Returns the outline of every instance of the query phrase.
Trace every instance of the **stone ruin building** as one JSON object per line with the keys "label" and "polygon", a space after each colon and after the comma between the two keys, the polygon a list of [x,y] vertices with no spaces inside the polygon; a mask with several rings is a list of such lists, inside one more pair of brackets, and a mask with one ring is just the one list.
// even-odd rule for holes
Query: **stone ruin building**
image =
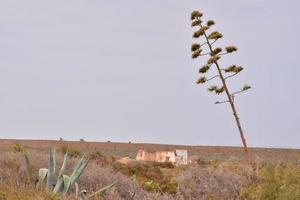
{"label": "stone ruin building", "polygon": [[145,161],[164,162],[170,162],[174,164],[180,165],[184,165],[188,164],[188,154],[187,150],[183,150],[167,151],[157,151],[154,153],[150,153],[144,150],[139,150],[137,154],[136,159],[138,161]]}

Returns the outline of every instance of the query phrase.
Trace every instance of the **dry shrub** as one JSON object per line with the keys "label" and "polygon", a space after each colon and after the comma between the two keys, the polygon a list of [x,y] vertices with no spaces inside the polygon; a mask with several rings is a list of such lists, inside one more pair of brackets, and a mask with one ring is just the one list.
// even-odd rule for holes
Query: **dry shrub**
{"label": "dry shrub", "polygon": [[240,199],[240,192],[243,185],[247,183],[251,174],[251,170],[248,166],[244,165],[240,168],[235,164],[233,165],[225,162],[216,166],[209,166],[205,167],[197,165],[189,166],[178,178],[178,195],[183,199],[195,200],[208,199],[233,200]]}
{"label": "dry shrub", "polygon": [[138,200],[147,200],[167,198],[172,199],[172,196],[155,193],[146,192],[137,181],[136,178],[130,176],[126,176],[119,172],[117,172],[111,168],[107,167],[102,167],[98,165],[95,161],[91,161],[88,166],[85,172],[79,181],[79,185],[83,187],[88,189],[88,191],[95,191],[101,187],[113,183],[113,182],[117,184],[111,189],[107,191],[103,198],[108,200],[119,199],[124,199],[129,200],[133,199]]}
{"label": "dry shrub", "polygon": [[[155,193],[151,193],[146,191],[133,179],[115,171],[109,167],[104,167],[96,163],[97,160],[91,160],[82,176],[78,182],[80,189],[86,189],[89,194],[105,186],[114,182],[116,183],[114,187],[110,189],[100,197],[94,198],[96,200],[98,199],[111,200],[171,200],[172,196]],[[10,152],[0,152],[0,200],[13,200],[17,199],[32,200],[53,200],[60,199],[60,196],[53,196],[44,191],[39,191],[35,190],[35,182],[28,183],[28,175],[23,154]],[[32,166],[35,178],[37,178],[38,169],[48,167],[48,152],[33,150],[28,152],[28,156]],[[66,174],[70,174],[77,163],[79,158],[69,158]],[[58,153],[56,157],[57,164],[56,173],[58,173],[63,160],[63,154]],[[74,200],[74,187],[70,190],[70,195],[64,198],[64,200]]]}
{"label": "dry shrub", "polygon": [[112,165],[112,163],[116,161],[116,158],[113,156],[107,156],[100,151],[94,151],[90,153],[89,152],[88,158],[89,156],[90,160],[94,160],[97,164],[103,166],[107,166]]}
{"label": "dry shrub", "polygon": [[[265,200],[296,200],[300,199],[300,166],[296,163],[279,162],[266,164],[262,163],[256,165],[256,172],[250,166],[237,161],[215,161],[199,160],[198,164],[191,165],[184,167],[175,167],[168,164],[133,162],[128,165],[121,164],[113,161],[99,152],[89,154],[92,158],[82,176],[78,182],[80,189],[86,189],[90,194],[100,188],[115,182],[115,186],[110,189],[100,197],[95,198],[95,200],[203,200],[254,200],[258,199]],[[62,198],[59,196],[54,196],[44,191],[39,191],[35,190],[35,183],[29,181],[23,153],[17,152],[2,152],[0,154],[0,200],[57,200]],[[37,178],[37,173],[39,168],[44,168],[48,166],[48,151],[35,150],[27,151],[28,157],[31,163],[35,178]],[[71,157],[68,162],[66,174],[70,174],[80,158],[76,157]],[[56,172],[58,173],[63,160],[63,153],[58,153],[56,157],[57,165]],[[74,187],[72,187],[69,195],[63,198],[65,200],[72,200],[76,199],[74,195]]]}
{"label": "dry shrub", "polygon": [[0,188],[0,200],[18,200],[22,199],[23,200],[58,200],[63,199],[60,197],[52,193],[48,193],[45,191],[36,191],[33,187],[29,187],[19,186],[7,184],[3,185],[3,183]]}
{"label": "dry shrub", "polygon": [[173,179],[177,174],[168,173],[171,171],[175,171],[175,167],[173,164],[169,163],[146,162],[139,162],[131,162],[127,164],[118,163],[118,162],[114,163],[113,166],[114,170],[120,172],[125,175],[129,177],[133,177],[144,189],[151,192],[155,192],[175,194],[177,190],[177,183]]}
{"label": "dry shrub", "polygon": [[66,145],[62,145],[60,148],[60,150],[64,155],[67,151],[69,153],[67,154],[71,157],[74,157],[75,158],[83,156],[84,154],[81,149],[73,147],[70,147]]}

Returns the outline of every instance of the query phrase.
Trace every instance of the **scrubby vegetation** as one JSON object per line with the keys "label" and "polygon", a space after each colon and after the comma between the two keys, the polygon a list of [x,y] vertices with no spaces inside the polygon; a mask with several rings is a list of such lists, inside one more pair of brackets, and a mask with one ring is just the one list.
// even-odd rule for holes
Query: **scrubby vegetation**
{"label": "scrubby vegetation", "polygon": [[180,169],[175,167],[172,163],[167,163],[145,162],[132,162],[128,164],[124,164],[116,162],[113,164],[113,168],[116,172],[120,172],[125,175],[129,177],[133,177],[140,185],[142,185],[145,190],[152,192],[159,192],[166,193],[175,194],[177,189],[176,172],[180,171]]}
{"label": "scrubby vegetation", "polygon": [[[127,164],[122,164],[116,161],[114,157],[106,155],[99,151],[84,152],[80,149],[77,149],[83,154],[85,153],[90,159],[88,166],[78,181],[79,186],[86,189],[91,193],[95,192],[99,189],[112,183],[116,183],[114,186],[101,195],[97,195],[94,199],[117,200],[189,200],[226,200],[230,199],[239,200],[295,200],[300,199],[300,167],[298,161],[255,161],[252,165],[236,160],[214,160],[198,159],[193,163],[186,166],[175,166],[170,163],[140,162],[131,162]],[[75,192],[75,186],[71,187],[67,195],[55,194],[44,188],[36,189],[36,185],[35,181],[38,177],[38,169],[48,165],[48,151],[41,150],[27,149],[18,144],[18,149],[22,149],[22,151],[15,151],[14,146],[8,151],[0,151],[0,200],[15,200],[19,199],[32,200],[59,200],[63,199],[67,200],[76,199]],[[65,174],[70,174],[80,159],[77,155],[69,159]],[[59,172],[59,168],[63,162],[63,153],[57,153],[56,160],[57,172]],[[33,174],[31,178],[28,173],[24,151],[31,162],[31,167]]]}

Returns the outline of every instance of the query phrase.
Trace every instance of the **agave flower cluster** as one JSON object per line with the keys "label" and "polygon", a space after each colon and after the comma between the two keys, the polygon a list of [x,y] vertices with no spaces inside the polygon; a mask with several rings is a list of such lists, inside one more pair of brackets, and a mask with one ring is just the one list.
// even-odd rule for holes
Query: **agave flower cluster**
{"label": "agave flower cluster", "polygon": [[[250,89],[251,87],[248,85],[243,86],[240,90],[236,92],[230,93],[229,89],[227,85],[226,80],[240,73],[243,69],[243,67],[235,65],[232,65],[222,69],[219,63],[221,58],[226,55],[237,51],[239,49],[235,46],[227,46],[224,48],[214,46],[216,42],[222,38],[223,34],[217,31],[211,31],[211,29],[215,24],[214,20],[209,20],[205,22],[202,20],[203,14],[199,11],[193,11],[191,14],[191,26],[198,29],[193,33],[193,37],[199,41],[202,39],[202,43],[195,43],[191,45],[192,58],[195,59],[201,56],[208,56],[206,63],[199,68],[199,72],[201,75],[196,83],[199,84],[203,84],[213,79],[218,78],[221,80],[221,85],[212,85],[208,87],[208,91],[214,93],[218,95],[225,92],[227,99],[224,101],[219,101],[215,102],[216,104],[225,103],[229,103],[231,107],[237,125],[247,158],[249,163],[251,163],[252,157],[249,152],[244,134],[241,126],[240,119],[238,115],[235,107],[234,100],[235,95]],[[214,68],[217,73],[214,76],[207,78],[207,73],[212,70],[210,68]]]}
{"label": "agave flower cluster", "polygon": [[[208,91],[213,92],[216,94],[220,94],[224,92],[227,88],[225,80],[239,73],[243,70],[243,67],[235,65],[232,65],[225,68],[220,68],[219,61],[224,55],[232,53],[237,51],[239,49],[235,46],[227,46],[223,48],[219,47],[214,47],[214,44],[223,37],[223,34],[217,31],[210,31],[213,25],[215,25],[215,21],[211,20],[204,22],[202,18],[204,14],[196,10],[191,13],[191,26],[198,29],[193,33],[193,38],[198,39],[200,42],[202,38],[202,43],[195,43],[191,45],[192,58],[195,59],[201,56],[208,56],[206,63],[199,68],[199,72],[201,75],[196,83],[199,84],[203,84],[215,78],[220,78],[222,82],[222,86],[213,85],[208,87]],[[211,70],[210,69],[214,66],[217,71],[216,75],[208,78],[204,75]],[[245,85],[240,91],[230,94],[233,99],[233,95],[249,89],[252,87]],[[207,52],[204,51],[208,48]]]}

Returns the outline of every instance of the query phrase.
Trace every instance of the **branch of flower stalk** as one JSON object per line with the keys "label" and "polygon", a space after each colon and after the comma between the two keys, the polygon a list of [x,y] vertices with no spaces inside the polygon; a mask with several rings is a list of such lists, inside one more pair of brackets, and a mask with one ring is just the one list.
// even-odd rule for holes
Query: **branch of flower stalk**
{"label": "branch of flower stalk", "polygon": [[210,55],[210,53],[208,51],[207,53],[201,54],[199,55],[201,56]]}
{"label": "branch of flower stalk", "polygon": [[240,93],[247,91],[245,90],[242,90],[235,92],[230,95],[233,96]]}
{"label": "branch of flower stalk", "polygon": [[230,102],[227,100],[223,101],[220,102],[220,101],[215,102],[215,104],[219,104],[228,103]]}
{"label": "branch of flower stalk", "polygon": [[206,80],[206,82],[207,82],[217,77],[219,77],[219,75],[216,75]]}
{"label": "branch of flower stalk", "polygon": [[230,54],[228,52],[224,53],[218,54],[220,56]]}
{"label": "branch of flower stalk", "polygon": [[212,46],[218,39],[217,39],[212,42],[211,43]]}
{"label": "branch of flower stalk", "polygon": [[238,74],[239,73],[235,73],[235,74],[230,75],[224,78],[225,80],[234,76]]}
{"label": "branch of flower stalk", "polygon": [[207,42],[203,42],[205,43],[200,44],[200,48],[201,47],[207,44]]}

